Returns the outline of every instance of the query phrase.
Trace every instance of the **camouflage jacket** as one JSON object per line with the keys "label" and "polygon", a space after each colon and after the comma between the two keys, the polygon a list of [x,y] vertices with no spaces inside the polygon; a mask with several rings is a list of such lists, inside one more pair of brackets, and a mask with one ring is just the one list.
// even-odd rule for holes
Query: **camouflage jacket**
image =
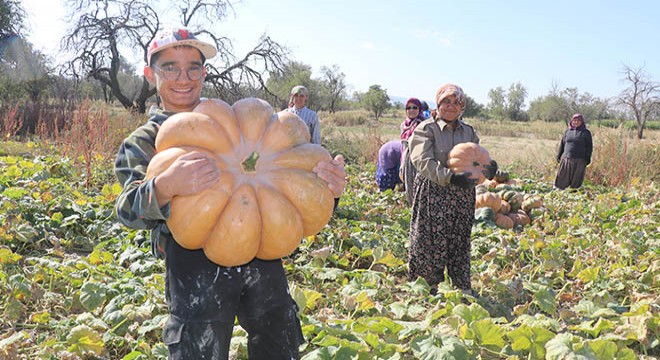
{"label": "camouflage jacket", "polygon": [[155,147],[155,139],[161,124],[174,113],[166,113],[154,106],[150,111],[151,116],[146,124],[142,125],[124,140],[118,152],[115,162],[115,173],[123,189],[116,202],[116,210],[119,221],[131,229],[150,229],[152,251],[156,257],[163,258],[165,242],[173,238],[165,222],[170,214],[170,203],[160,208],[158,206],[153,179],[145,181],[147,167],[156,152]]}

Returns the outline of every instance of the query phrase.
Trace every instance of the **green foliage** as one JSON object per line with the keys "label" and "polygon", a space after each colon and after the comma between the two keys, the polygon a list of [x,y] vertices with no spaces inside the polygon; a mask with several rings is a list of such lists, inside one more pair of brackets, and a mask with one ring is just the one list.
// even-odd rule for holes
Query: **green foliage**
{"label": "green foliage", "polygon": [[[322,76],[319,78],[312,78],[312,71],[311,66],[301,63],[292,61],[285,65],[283,69],[279,71],[271,71],[266,85],[271,92],[275,94],[275,98],[272,103],[278,108],[282,109],[288,107],[288,103],[290,96],[290,91],[294,86],[301,85],[305,86],[309,92],[307,106],[316,111],[325,110],[333,113],[341,108],[346,106],[346,90],[345,74],[341,72],[337,64],[331,67],[321,66],[321,72]],[[270,99],[272,96],[265,95],[264,99]]]}
{"label": "green foliage", "polygon": [[318,85],[315,80],[312,80],[312,70],[310,65],[292,61],[286,64],[282,71],[271,71],[268,80],[266,84],[269,90],[275,94],[278,99],[272,103],[277,108],[282,109],[287,108],[291,90],[294,86],[301,85],[305,86],[309,90],[308,105],[309,109],[318,109],[318,103],[315,99],[317,95],[317,91]]}
{"label": "green foliage", "polygon": [[486,118],[488,114],[487,113],[485,106],[477,102],[471,97],[466,95],[466,108],[463,114],[463,117],[468,118]]}
{"label": "green foliage", "polygon": [[[657,237],[659,202],[657,184],[632,184],[627,188],[587,186],[577,191],[556,191],[544,182],[525,179],[525,191],[543,196],[545,211],[524,229],[503,230],[486,223],[472,227],[472,277],[475,294],[463,294],[445,281],[434,296],[423,279],[407,279],[408,226],[411,215],[401,192],[379,192],[374,180],[374,165],[349,161],[347,168],[350,182],[330,224],[317,235],[305,238],[295,253],[284,259],[293,297],[300,306],[303,333],[308,342],[300,348],[303,359],[497,359],[501,358],[554,359],[577,358],[600,359],[649,359],[660,355],[660,320],[657,305],[660,241]],[[150,256],[145,232],[119,227],[112,213],[119,186],[111,181],[98,190],[84,188],[71,161],[54,156],[30,157],[1,156],[0,161],[0,325],[0,357],[40,359],[69,358],[166,359],[167,352],[160,336],[167,313],[164,294],[163,262]],[[237,326],[232,344],[232,358],[246,359],[246,333]]]}
{"label": "green foliage", "polygon": [[529,119],[526,112],[523,110],[525,99],[527,95],[527,90],[520,82],[511,84],[508,92],[501,87],[497,87],[493,89],[489,90],[488,97],[489,97],[488,112],[491,118],[499,120],[506,119],[514,121],[528,121]]}
{"label": "green foliage", "polygon": [[369,89],[366,93],[362,94],[360,98],[360,103],[363,107],[372,112],[377,120],[382,116],[385,111],[391,107],[386,89],[382,89],[380,85],[371,85]]}
{"label": "green foliage", "polygon": [[0,2],[0,39],[3,43],[12,37],[22,33],[25,26],[25,21],[26,15],[21,3],[21,1],[15,0],[4,0]]}
{"label": "green foliage", "polygon": [[505,90],[501,87],[497,87],[493,89],[490,89],[488,95],[489,99],[488,108],[489,116],[494,119],[498,120],[502,120],[506,118],[506,99]]}
{"label": "green foliage", "polygon": [[578,113],[582,113],[588,123],[605,119],[612,116],[610,109],[610,105],[607,99],[602,99],[595,97],[588,93],[580,94],[577,88],[567,88],[561,91],[553,90],[547,95],[539,97],[531,102],[528,112],[531,119],[538,120],[567,123],[573,114]]}

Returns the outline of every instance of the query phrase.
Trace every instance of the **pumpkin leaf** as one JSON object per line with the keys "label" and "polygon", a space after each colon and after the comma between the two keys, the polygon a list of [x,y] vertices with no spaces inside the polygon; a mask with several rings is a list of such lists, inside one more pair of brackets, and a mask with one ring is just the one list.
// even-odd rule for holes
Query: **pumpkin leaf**
{"label": "pumpkin leaf", "polygon": [[543,359],[545,356],[545,344],[555,336],[552,332],[542,327],[531,327],[525,324],[507,333],[507,337],[512,340],[512,350],[519,351],[521,350],[529,352],[531,357],[535,359]]}
{"label": "pumpkin leaf", "polygon": [[[565,333],[561,334],[558,334],[552,339],[546,343],[546,359],[551,360],[563,360],[567,359],[582,360],[596,359],[596,356],[591,349],[583,344],[578,343],[573,335]],[[576,351],[575,347],[579,348]]]}
{"label": "pumpkin leaf", "polygon": [[11,249],[3,247],[0,247],[0,264],[13,264],[17,262],[22,259],[22,255],[14,253]]}
{"label": "pumpkin leaf", "polygon": [[106,289],[103,285],[96,283],[91,282],[87,282],[83,284],[80,290],[80,301],[83,306],[87,311],[92,311],[102,305],[105,300]]}
{"label": "pumpkin leaf", "polygon": [[104,343],[100,335],[96,331],[85,325],[79,325],[73,328],[72,328],[67,337],[67,342],[69,345],[68,350],[81,356],[89,354],[97,356],[101,356],[105,348]]}

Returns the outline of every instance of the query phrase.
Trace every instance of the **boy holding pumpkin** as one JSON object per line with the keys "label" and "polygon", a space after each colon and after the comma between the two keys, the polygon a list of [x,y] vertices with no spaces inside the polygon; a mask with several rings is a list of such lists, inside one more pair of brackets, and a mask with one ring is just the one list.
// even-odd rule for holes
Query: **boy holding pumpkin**
{"label": "boy holding pumpkin", "polygon": [[[170,213],[170,202],[176,196],[194,195],[210,188],[220,181],[221,172],[213,161],[201,152],[193,151],[178,158],[162,173],[151,179],[146,179],[146,169],[156,153],[155,140],[160,127],[172,115],[182,112],[191,112],[202,101],[200,97],[206,72],[204,62],[218,53],[215,46],[197,39],[193,33],[185,29],[164,30],[156,35],[149,49],[144,75],[155,86],[162,103],[162,108],[152,108],[150,120],[131,134],[122,144],[115,161],[115,172],[124,189],[117,200],[117,212],[119,220],[128,227],[151,230],[151,243],[154,254],[165,259],[166,271],[166,297],[170,315],[163,331],[163,340],[169,347],[169,359],[227,359],[235,317],[248,333],[248,351],[251,359],[290,359],[299,357],[298,348],[304,340],[297,315],[297,307],[288,292],[288,285],[281,260],[266,260],[255,259],[241,266],[224,267],[211,262],[201,250],[187,250],[175,241],[166,223]],[[313,170],[325,182],[336,199],[342,194],[345,184],[343,160],[340,154],[335,160],[320,162]]]}

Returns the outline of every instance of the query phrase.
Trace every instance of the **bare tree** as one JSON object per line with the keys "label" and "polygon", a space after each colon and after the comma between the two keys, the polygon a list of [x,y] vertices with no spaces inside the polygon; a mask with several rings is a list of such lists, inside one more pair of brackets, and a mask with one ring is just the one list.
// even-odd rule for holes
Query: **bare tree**
{"label": "bare tree", "polygon": [[[157,93],[143,77],[140,89],[126,89],[121,86],[122,63],[129,57],[123,54],[139,53],[146,63],[149,45],[163,24],[162,13],[157,6],[158,0],[68,0],[68,6],[71,28],[62,43],[62,50],[76,55],[68,62],[67,72],[77,78],[93,78],[109,89],[114,98],[126,108],[142,113],[146,112],[146,101]],[[207,64],[208,75],[206,80],[216,92],[218,96],[228,101],[232,101],[258,89],[266,88],[262,74],[273,69],[281,69],[287,57],[287,50],[265,35],[261,37],[259,44],[241,59],[234,56],[231,42],[228,38],[216,36],[202,24],[213,24],[226,18],[228,12],[233,10],[229,1],[183,0],[177,3],[177,7],[170,7],[167,11],[174,11],[178,14],[181,24],[196,34],[211,38],[218,50],[218,56]]]}
{"label": "bare tree", "polygon": [[651,81],[649,77],[644,70],[644,67],[634,69],[627,65],[624,65],[623,72],[624,76],[623,81],[628,84],[627,89],[623,90],[618,99],[620,103],[624,105],[630,109],[637,123],[637,135],[638,139],[643,139],[643,132],[647,119],[651,116],[660,112],[660,84]]}

